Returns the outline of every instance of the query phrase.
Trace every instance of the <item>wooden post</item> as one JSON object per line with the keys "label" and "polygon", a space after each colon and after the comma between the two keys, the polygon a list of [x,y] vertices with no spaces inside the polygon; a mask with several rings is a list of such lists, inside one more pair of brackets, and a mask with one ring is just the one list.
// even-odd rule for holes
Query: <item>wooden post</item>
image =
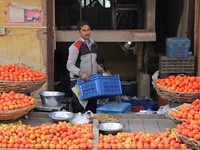
{"label": "wooden post", "polygon": [[194,27],[194,54],[196,57],[196,75],[199,76],[200,74],[200,64],[199,66],[200,62],[200,43],[199,45],[200,41],[200,18],[199,20],[200,14],[200,2],[199,0],[195,0],[195,12]]}
{"label": "wooden post", "polygon": [[53,28],[53,22],[54,20],[52,16],[54,16],[53,6],[54,2],[54,0],[49,0],[47,3],[47,80],[48,78],[47,82],[48,90],[54,90],[54,83],[53,85],[54,81],[54,41],[53,37],[54,38],[53,30],[54,26]]}
{"label": "wooden post", "polygon": [[137,47],[136,45],[137,49],[137,71],[142,69],[143,53],[143,42],[140,42],[136,43]]}
{"label": "wooden post", "polygon": [[140,93],[141,85],[140,87],[141,83],[141,79],[140,76],[142,68],[143,54],[143,43],[141,42],[139,43],[135,43],[137,44],[136,48],[137,46],[137,65],[136,63],[137,69],[136,68],[137,72],[136,77],[137,87],[137,95],[141,94]]}
{"label": "wooden post", "polygon": [[93,149],[96,149],[98,145],[99,137],[99,131],[96,126],[100,123],[99,122],[98,119],[93,119],[93,129],[94,137],[93,141],[94,147]]}
{"label": "wooden post", "polygon": [[154,30],[155,28],[155,13],[156,1],[154,0],[146,0],[146,6],[145,17],[144,22],[145,20],[145,28],[148,29]]}

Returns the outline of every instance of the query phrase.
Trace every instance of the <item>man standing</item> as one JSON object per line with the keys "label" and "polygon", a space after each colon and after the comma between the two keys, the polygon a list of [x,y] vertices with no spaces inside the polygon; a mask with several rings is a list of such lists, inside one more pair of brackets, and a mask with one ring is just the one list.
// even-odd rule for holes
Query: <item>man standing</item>
{"label": "man standing", "polygon": [[[89,79],[89,76],[93,74],[102,73],[104,73],[104,70],[98,65],[96,61],[98,49],[98,47],[94,40],[90,38],[91,32],[91,31],[90,27],[88,23],[83,21],[79,23],[77,27],[80,38],[69,47],[69,52],[67,64],[67,68],[70,72],[71,88],[74,87],[77,82],[77,79],[80,78],[84,80],[86,83]],[[78,99],[74,93],[73,92],[72,103],[73,112],[75,113],[80,112],[84,112],[88,110],[90,110],[94,113],[96,113],[96,106],[97,100],[93,99],[89,100],[85,108],[81,105]]]}

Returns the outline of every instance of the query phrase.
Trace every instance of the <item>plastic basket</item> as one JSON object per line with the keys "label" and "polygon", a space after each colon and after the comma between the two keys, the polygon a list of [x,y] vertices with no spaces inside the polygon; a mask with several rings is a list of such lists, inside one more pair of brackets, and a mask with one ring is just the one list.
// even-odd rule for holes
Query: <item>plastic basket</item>
{"label": "plastic basket", "polygon": [[159,56],[159,73],[164,74],[194,74],[195,70],[195,58],[194,56],[190,56],[187,58],[169,58],[165,56]]}
{"label": "plastic basket", "polygon": [[126,103],[120,102],[122,103],[114,102],[109,102],[107,103],[102,106],[97,108],[96,113],[98,114],[102,113],[107,114],[117,114],[122,113],[131,112],[131,105],[130,103]]}
{"label": "plastic basket", "polygon": [[86,82],[80,79],[78,81],[78,87],[80,95],[80,99],[83,100],[87,100],[93,98],[103,98],[112,96],[121,95],[122,93],[121,85],[119,75],[109,76],[104,76],[100,74],[94,74],[96,75],[91,75],[88,82]]}
{"label": "plastic basket", "polygon": [[180,37],[173,37],[171,38],[167,38],[166,41],[166,53],[167,57],[174,58],[185,58],[189,57],[189,50],[191,43],[191,42],[188,38]]}

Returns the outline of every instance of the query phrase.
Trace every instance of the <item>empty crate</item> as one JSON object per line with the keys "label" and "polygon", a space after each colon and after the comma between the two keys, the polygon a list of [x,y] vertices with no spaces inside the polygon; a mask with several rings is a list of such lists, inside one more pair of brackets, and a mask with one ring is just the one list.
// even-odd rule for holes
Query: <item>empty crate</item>
{"label": "empty crate", "polygon": [[187,58],[171,58],[164,56],[160,56],[159,59],[159,72],[163,74],[167,73],[168,74],[194,74],[195,68],[195,58],[194,56],[190,56]]}
{"label": "empty crate", "polygon": [[185,58],[189,57],[189,50],[191,43],[191,42],[188,38],[180,37],[173,37],[171,38],[167,38],[166,41],[166,53],[167,57],[174,58]]}
{"label": "empty crate", "polygon": [[78,79],[78,87],[80,95],[80,99],[82,100],[86,100],[92,98],[103,98],[112,96],[121,95],[122,93],[121,84],[120,80],[119,75],[108,76],[104,76],[100,74],[94,74],[96,75],[91,75],[88,82],[86,82],[80,79],[79,81]]}
{"label": "empty crate", "polygon": [[97,108],[96,113],[100,114],[98,113],[113,114],[117,114],[122,113],[131,112],[131,105],[130,103],[126,103],[120,102],[121,103],[115,102],[109,102],[107,103],[102,106]]}

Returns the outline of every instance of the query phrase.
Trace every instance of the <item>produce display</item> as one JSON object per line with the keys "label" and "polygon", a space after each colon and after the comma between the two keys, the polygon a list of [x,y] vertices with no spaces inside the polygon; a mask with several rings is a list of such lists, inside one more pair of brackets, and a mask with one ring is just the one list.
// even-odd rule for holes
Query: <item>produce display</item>
{"label": "produce display", "polygon": [[0,120],[14,120],[25,115],[31,110],[35,107],[35,99],[29,96],[27,96],[23,94],[19,93],[15,93],[14,91],[10,91],[9,93],[4,93],[6,92],[0,93]]}
{"label": "produce display", "polygon": [[188,121],[181,123],[183,124],[178,124],[176,128],[176,133],[178,136],[183,142],[188,144],[188,146],[194,150],[199,150],[200,148],[200,121],[186,120]]}
{"label": "produce display", "polygon": [[94,138],[94,135],[92,131],[92,124],[74,125],[74,126],[70,123],[64,122],[60,122],[57,124],[44,124],[40,126],[36,126],[34,127],[30,125],[28,125],[22,124],[19,120],[18,122],[6,124],[1,123],[0,126],[0,148],[21,148],[30,149],[28,148],[37,149],[92,149],[93,147],[92,139]]}
{"label": "produce display", "polygon": [[20,93],[27,93],[32,92],[39,89],[46,81],[46,73],[41,72],[30,68],[28,66],[13,64],[9,64],[7,65],[0,65],[0,92],[7,92],[14,91]]}
{"label": "produce display", "polygon": [[182,119],[188,120],[186,119],[195,120],[200,120],[200,99],[197,99],[190,104],[184,104],[180,106],[176,109],[171,109],[173,110],[169,111],[169,115],[175,118]]}
{"label": "produce display", "polygon": [[[34,126],[22,124],[21,120],[16,122],[7,124],[3,123],[0,124],[0,148],[21,148],[30,149],[28,148],[35,149],[94,149],[93,138],[94,140],[93,125],[91,124],[77,124],[73,125],[64,121],[61,121],[57,123],[51,124],[43,124],[40,126]],[[187,144],[183,143],[175,134],[175,128],[171,129],[167,128],[165,132],[161,133],[161,132],[156,133],[136,132],[129,133],[125,132],[119,132],[115,135],[110,134],[106,135],[100,134],[99,137],[99,141],[97,147],[99,149],[160,149],[186,149],[188,148]],[[177,128],[177,132],[182,133],[181,124]]]}
{"label": "produce display", "polygon": [[158,79],[156,81],[156,86],[163,89],[172,91],[181,92],[200,92],[200,76],[183,76],[179,75],[175,76],[171,75],[166,78],[160,79]]}
{"label": "produce display", "polygon": [[[176,128],[171,129],[167,128],[165,132],[150,133],[144,132],[123,132],[123,129],[119,132],[111,134],[103,134],[103,132],[97,133],[93,131],[93,124],[86,123],[82,124],[73,124],[65,121],[61,121],[51,124],[43,124],[39,126],[23,125],[21,121],[6,124],[4,123],[0,123],[0,148],[48,149],[106,149],[185,149],[189,148],[200,149],[200,81],[200,77],[190,76],[183,76],[179,75],[175,76],[172,75],[164,79],[158,79],[156,82],[157,92],[166,98],[173,97],[170,101],[175,101],[179,98],[185,98],[185,101],[192,101],[192,104],[184,104],[176,108],[169,110],[168,115],[172,118],[181,119],[183,123],[177,125]],[[41,87],[45,82],[46,74],[30,68],[26,66],[21,66],[14,64],[10,64],[6,65],[0,65],[0,120],[13,120],[27,114],[30,110],[34,108],[35,103],[35,99],[22,93],[31,92]],[[110,114],[95,114],[89,118],[91,122],[97,118],[99,123],[110,122],[120,122],[120,119]],[[187,95],[184,93],[195,93],[195,95]],[[96,134],[98,134],[99,138],[96,138]],[[183,93],[183,95],[176,94],[178,93]],[[13,83],[20,83],[21,84],[15,84]]]}
{"label": "produce display", "polygon": [[180,135],[186,136],[190,138],[194,138],[195,140],[200,141],[200,123],[199,121],[195,121],[187,120],[188,121],[181,123],[183,124],[178,124],[176,128],[177,133],[182,134]]}
{"label": "produce display", "polygon": [[157,79],[155,83],[154,87],[158,95],[162,98],[170,102],[190,103],[194,101],[195,99],[200,98],[200,76],[183,76],[179,75],[175,76],[171,75],[166,78],[161,79]]}
{"label": "produce display", "polygon": [[115,135],[110,134],[106,135],[104,135],[100,134],[99,139],[98,149],[182,149],[187,149],[187,145],[181,142],[182,141],[178,139],[175,134],[174,129],[172,130],[167,129],[167,131],[163,133],[159,132],[160,133],[156,133],[136,132],[129,133],[123,132],[119,132]]}
{"label": "produce display", "polygon": [[7,65],[0,65],[0,80],[11,81],[36,81],[46,79],[46,73],[40,72],[36,70],[30,68],[26,66],[21,66],[14,64],[9,64]]}
{"label": "produce display", "polygon": [[35,104],[35,99],[29,96],[27,96],[23,94],[19,93],[14,93],[16,92],[12,91],[8,93],[0,93],[0,112],[1,114],[1,110],[11,110],[18,109],[30,106]]}

